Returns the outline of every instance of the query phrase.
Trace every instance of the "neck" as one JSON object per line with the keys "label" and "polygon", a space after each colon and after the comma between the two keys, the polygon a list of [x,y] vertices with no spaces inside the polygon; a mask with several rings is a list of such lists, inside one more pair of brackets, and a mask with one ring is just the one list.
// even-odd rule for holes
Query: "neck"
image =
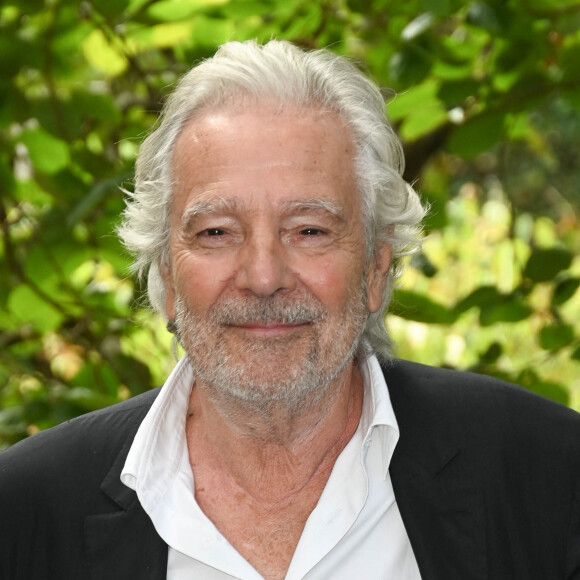
{"label": "neck", "polygon": [[232,408],[231,404],[213,396],[211,391],[202,384],[196,384],[190,398],[187,426],[188,444],[194,473],[199,459],[199,465],[213,464],[213,468],[228,474],[236,484],[255,497],[276,502],[289,498],[314,481],[328,477],[336,459],[356,431],[362,410],[363,388],[362,374],[353,362],[345,368],[315,404],[305,405],[299,411],[286,409],[282,404],[270,404],[266,409]]}

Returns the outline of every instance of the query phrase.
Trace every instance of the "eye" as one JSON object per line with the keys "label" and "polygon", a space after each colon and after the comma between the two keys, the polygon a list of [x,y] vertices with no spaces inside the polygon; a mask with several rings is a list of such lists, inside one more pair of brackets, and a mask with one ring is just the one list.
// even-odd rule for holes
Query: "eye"
{"label": "eye", "polygon": [[215,248],[228,246],[235,242],[236,237],[232,235],[232,231],[228,228],[214,227],[210,227],[200,231],[196,236],[196,242],[200,247],[207,248]]}
{"label": "eye", "polygon": [[325,233],[322,229],[313,227],[308,227],[310,228],[301,229],[300,234],[304,236],[319,236],[324,234]]}
{"label": "eye", "polygon": [[210,237],[221,236],[225,235],[225,230],[224,230],[220,228],[209,228],[205,230],[203,230],[200,234],[201,236]]}

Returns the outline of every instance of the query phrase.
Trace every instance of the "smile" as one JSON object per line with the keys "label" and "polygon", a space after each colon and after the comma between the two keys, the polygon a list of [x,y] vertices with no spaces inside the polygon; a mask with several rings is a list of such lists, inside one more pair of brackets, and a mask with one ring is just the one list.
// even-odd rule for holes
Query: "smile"
{"label": "smile", "polygon": [[249,323],[230,325],[230,328],[236,329],[260,336],[278,336],[298,330],[310,325],[312,323],[295,323],[293,324],[276,322],[268,323],[253,323]]}

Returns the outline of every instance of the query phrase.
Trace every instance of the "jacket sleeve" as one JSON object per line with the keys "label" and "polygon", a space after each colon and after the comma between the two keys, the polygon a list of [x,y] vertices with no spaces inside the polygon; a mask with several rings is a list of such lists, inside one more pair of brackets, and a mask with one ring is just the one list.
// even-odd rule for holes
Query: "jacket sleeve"
{"label": "jacket sleeve", "polygon": [[566,580],[580,580],[580,482],[577,481],[575,498],[572,506],[567,550],[566,571]]}

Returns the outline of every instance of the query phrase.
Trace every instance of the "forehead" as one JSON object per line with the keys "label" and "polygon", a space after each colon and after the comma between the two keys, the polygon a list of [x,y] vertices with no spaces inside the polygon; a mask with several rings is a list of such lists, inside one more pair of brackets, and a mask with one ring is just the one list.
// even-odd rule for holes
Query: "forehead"
{"label": "forehead", "polygon": [[354,172],[354,147],[349,132],[340,118],[334,113],[311,110],[278,110],[267,106],[260,108],[253,106],[237,110],[211,111],[190,120],[179,135],[174,149],[173,162],[176,203],[179,199],[227,194],[242,197],[252,194],[276,198],[282,203],[290,201],[295,197],[316,197],[318,190],[323,197],[330,195],[347,198],[353,202],[358,200]]}

